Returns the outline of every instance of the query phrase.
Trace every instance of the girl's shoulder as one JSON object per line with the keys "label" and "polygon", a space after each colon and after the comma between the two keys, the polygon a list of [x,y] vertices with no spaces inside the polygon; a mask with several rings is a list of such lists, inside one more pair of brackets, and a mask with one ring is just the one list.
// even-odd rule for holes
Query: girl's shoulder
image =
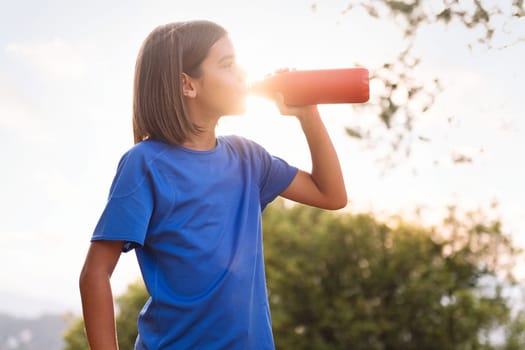
{"label": "girl's shoulder", "polygon": [[153,162],[170,148],[170,145],[159,141],[149,140],[140,142],[132,147],[123,154],[119,162],[119,168],[143,168]]}
{"label": "girl's shoulder", "polygon": [[247,153],[247,152],[251,154],[256,153],[258,154],[265,151],[263,147],[254,141],[238,135],[228,135],[226,136],[220,136],[219,141],[227,147],[231,148],[238,152]]}
{"label": "girl's shoulder", "polygon": [[143,141],[135,145],[125,152],[119,161],[116,173],[110,191],[112,197],[124,197],[133,193],[141,187],[149,173],[152,171],[152,165],[170,146],[161,142],[160,141]]}
{"label": "girl's shoulder", "polygon": [[133,146],[128,151],[124,153],[124,157],[139,158],[145,158],[149,159],[154,158],[158,156],[166,151],[173,146],[163,142],[154,140],[146,140],[138,143]]}
{"label": "girl's shoulder", "polygon": [[128,150],[125,154],[134,155],[154,155],[163,152],[171,147],[173,147],[168,144],[160,141],[152,140],[146,140],[140,142],[136,144]]}

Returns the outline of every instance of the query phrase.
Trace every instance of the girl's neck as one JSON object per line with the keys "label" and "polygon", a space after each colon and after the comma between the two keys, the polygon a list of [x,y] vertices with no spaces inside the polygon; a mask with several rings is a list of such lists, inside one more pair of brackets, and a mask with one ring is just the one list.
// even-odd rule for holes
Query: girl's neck
{"label": "girl's neck", "polygon": [[182,146],[193,150],[203,151],[210,150],[216,147],[216,138],[215,129],[218,123],[220,116],[204,111],[196,104],[189,100],[187,106],[191,121],[201,128],[201,132],[197,134],[191,134],[186,141],[183,142]]}
{"label": "girl's neck", "polygon": [[201,151],[205,151],[210,150],[216,147],[217,142],[214,128],[210,130],[204,130],[197,135],[191,135],[187,140],[183,142],[181,146],[192,150]]}

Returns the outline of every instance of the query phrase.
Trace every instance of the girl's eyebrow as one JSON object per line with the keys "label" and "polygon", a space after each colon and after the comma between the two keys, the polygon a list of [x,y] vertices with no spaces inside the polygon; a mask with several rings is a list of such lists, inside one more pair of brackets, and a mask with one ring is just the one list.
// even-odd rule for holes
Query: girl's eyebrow
{"label": "girl's eyebrow", "polygon": [[233,60],[235,59],[235,55],[231,54],[228,54],[224,56],[217,62],[222,63],[225,61],[229,60]]}

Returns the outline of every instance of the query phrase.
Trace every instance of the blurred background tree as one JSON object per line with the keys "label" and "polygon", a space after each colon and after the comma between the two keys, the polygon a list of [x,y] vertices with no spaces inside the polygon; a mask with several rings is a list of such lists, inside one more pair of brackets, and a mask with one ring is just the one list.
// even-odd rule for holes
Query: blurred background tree
{"label": "blurred background tree", "polygon": [[[488,49],[504,49],[511,46],[523,44],[525,40],[523,33],[508,33],[508,24],[525,16],[524,0],[507,0],[501,1],[479,0],[462,1],[456,0],[437,0],[433,1],[411,0],[341,0],[341,17],[338,21],[345,21],[345,16],[355,12],[369,16],[379,22],[395,22],[403,40],[396,56],[388,58],[378,67],[370,67],[363,63],[355,63],[370,68],[371,85],[374,89],[368,104],[354,107],[371,110],[379,119],[378,127],[362,126],[357,119],[354,125],[348,126],[346,130],[349,136],[363,140],[372,148],[387,144],[390,150],[380,155],[380,163],[387,169],[397,165],[403,160],[409,157],[415,145],[432,141],[432,136],[419,134],[414,127],[415,123],[421,120],[422,115],[432,107],[439,93],[444,89],[438,76],[428,79],[419,76],[417,70],[422,60],[417,48],[417,40],[434,40],[424,36],[424,27],[456,25],[474,36],[473,42],[464,42],[469,48],[480,47]],[[450,156],[454,163],[473,162],[472,156],[456,150]],[[324,6],[334,6],[322,1],[315,1],[311,10],[316,11]],[[510,41],[493,46],[494,39],[503,35],[508,36]],[[445,51],[449,50],[452,57],[455,53],[448,47],[446,42],[434,42]],[[451,125],[458,116],[443,116]],[[359,28],[365,33],[375,28]]]}
{"label": "blurred background tree", "polygon": [[507,333],[506,340],[501,344],[517,344],[513,348],[525,347],[523,339],[516,330],[523,330],[523,322],[513,322],[510,302],[504,297],[503,290],[513,284],[512,268],[519,251],[502,231],[499,221],[490,219],[481,212],[467,213],[462,217],[451,207],[450,214],[440,227],[425,228],[398,220],[390,224],[382,223],[370,215],[336,214],[304,206],[285,207],[282,202],[268,208],[264,215],[266,268],[276,348],[284,349],[499,349],[492,341],[496,329],[503,327]]}
{"label": "blurred background tree", "polygon": [[84,329],[84,324],[82,318],[78,318],[69,327],[64,334],[64,339],[65,345],[64,350],[89,350],[89,345],[88,347],[87,338]]}

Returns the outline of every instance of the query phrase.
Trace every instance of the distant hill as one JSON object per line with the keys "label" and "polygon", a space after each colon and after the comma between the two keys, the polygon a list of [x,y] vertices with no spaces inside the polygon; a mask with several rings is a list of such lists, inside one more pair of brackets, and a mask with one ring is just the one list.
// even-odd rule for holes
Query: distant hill
{"label": "distant hill", "polygon": [[64,345],[62,337],[64,332],[68,326],[72,316],[52,315],[43,315],[37,318],[32,319],[26,318],[19,318],[0,313],[0,350],[61,350]]}
{"label": "distant hill", "polygon": [[[44,314],[60,314],[72,309],[65,304],[63,304],[59,301],[46,298],[40,298],[33,295],[27,295],[20,291],[8,291],[0,289],[0,313],[26,318],[35,318]],[[81,311],[79,307],[72,311],[76,312]],[[80,301],[78,303],[80,306]]]}

